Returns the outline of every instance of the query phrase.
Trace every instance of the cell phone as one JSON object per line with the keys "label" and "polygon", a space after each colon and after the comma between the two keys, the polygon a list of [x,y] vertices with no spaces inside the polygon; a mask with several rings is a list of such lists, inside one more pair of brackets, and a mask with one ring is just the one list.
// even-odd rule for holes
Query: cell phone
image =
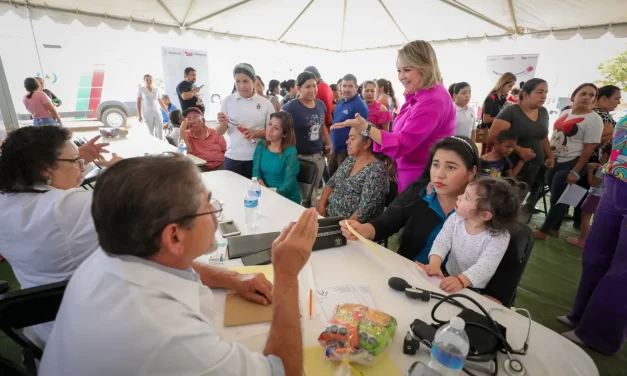
{"label": "cell phone", "polygon": [[245,266],[262,265],[266,265],[271,263],[271,249],[267,249],[241,258],[242,262]]}
{"label": "cell phone", "polygon": [[201,89],[206,85],[200,85],[199,88]]}
{"label": "cell phone", "polygon": [[240,235],[241,233],[237,226],[234,222],[233,220],[231,220],[227,221],[219,222],[218,225],[222,237],[227,238],[233,236]]}

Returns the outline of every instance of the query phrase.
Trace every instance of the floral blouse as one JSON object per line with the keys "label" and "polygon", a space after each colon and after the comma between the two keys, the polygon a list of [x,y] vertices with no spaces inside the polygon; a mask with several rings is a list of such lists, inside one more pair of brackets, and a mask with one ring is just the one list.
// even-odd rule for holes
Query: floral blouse
{"label": "floral blouse", "polygon": [[606,166],[605,172],[609,175],[613,176],[618,179],[627,182],[627,116],[625,116],[616,124],[614,132],[613,143],[609,161]]}
{"label": "floral blouse", "polygon": [[327,217],[337,217],[348,218],[357,212],[358,222],[365,223],[377,217],[384,209],[386,196],[389,190],[389,183],[386,171],[386,167],[384,163],[378,160],[363,167],[353,175],[349,176],[356,160],[354,157],[348,157],[342,164],[329,181],[327,186],[334,190],[330,195],[327,207]]}

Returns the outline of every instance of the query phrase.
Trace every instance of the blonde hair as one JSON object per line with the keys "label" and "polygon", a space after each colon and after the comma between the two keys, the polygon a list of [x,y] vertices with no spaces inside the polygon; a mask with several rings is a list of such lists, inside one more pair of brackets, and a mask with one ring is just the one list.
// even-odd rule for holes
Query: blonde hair
{"label": "blonde hair", "polygon": [[506,72],[500,76],[495,85],[490,92],[490,93],[503,94],[502,91],[503,88],[506,84],[511,82],[512,84],[516,82],[517,78],[514,74],[510,72]]}
{"label": "blonde hair", "polygon": [[419,71],[422,76],[420,87],[422,89],[429,89],[442,83],[442,79],[440,69],[438,63],[436,54],[432,46],[428,42],[421,40],[417,40],[409,43],[402,47],[398,53],[398,60],[402,60]]}

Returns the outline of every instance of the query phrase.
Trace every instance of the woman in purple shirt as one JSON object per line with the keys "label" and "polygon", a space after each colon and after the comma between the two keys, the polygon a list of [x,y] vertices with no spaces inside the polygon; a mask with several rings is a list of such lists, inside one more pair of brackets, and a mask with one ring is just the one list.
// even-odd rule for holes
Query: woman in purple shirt
{"label": "woman in purple shirt", "polygon": [[394,123],[393,132],[379,130],[365,119],[358,115],[353,119],[336,124],[331,128],[355,127],[365,136],[369,137],[375,142],[374,151],[386,154],[397,162],[399,192],[403,191],[409,184],[417,180],[422,173],[429,158],[430,148],[437,142],[445,137],[454,135],[455,129],[455,110],[448,91],[442,84],[442,80],[435,52],[428,42],[419,40],[408,43],[399,51],[397,63],[398,78],[405,87],[406,101]]}

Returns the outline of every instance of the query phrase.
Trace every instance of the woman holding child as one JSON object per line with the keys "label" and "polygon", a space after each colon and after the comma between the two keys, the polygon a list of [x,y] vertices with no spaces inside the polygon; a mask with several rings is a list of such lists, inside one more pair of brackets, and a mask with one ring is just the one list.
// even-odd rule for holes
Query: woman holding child
{"label": "woman holding child", "polygon": [[[414,261],[431,275],[445,276],[440,268],[448,250],[452,252],[449,258],[451,265],[445,266],[449,275],[442,280],[440,287],[446,291],[453,292],[465,287],[484,288],[494,274],[508,246],[510,236],[506,230],[515,221],[519,203],[516,195],[510,184],[499,179],[484,178],[472,183],[478,171],[479,154],[475,145],[469,138],[462,136],[446,137],[433,146],[428,166],[418,181],[412,184],[390,204],[387,210],[374,220],[363,224],[350,219],[341,223],[343,235],[352,240],[356,239],[348,229],[347,223],[362,236],[375,241],[383,240],[404,228],[400,241],[399,254]],[[427,186],[430,182],[433,188],[430,194]]]}
{"label": "woman holding child", "polygon": [[509,158],[514,167],[520,160],[525,162],[517,178],[531,187],[531,194],[523,208],[524,212],[532,213],[537,201],[537,192],[544,183],[534,184],[539,173],[545,167],[551,169],[554,165],[554,156],[550,146],[548,137],[549,119],[548,111],[543,107],[548,91],[548,85],[546,81],[535,77],[524,84],[519,95],[519,103],[512,105],[501,111],[493,123],[488,138],[488,143],[493,144],[497,141],[497,135],[505,130],[510,130],[512,135],[518,138],[514,151]]}

